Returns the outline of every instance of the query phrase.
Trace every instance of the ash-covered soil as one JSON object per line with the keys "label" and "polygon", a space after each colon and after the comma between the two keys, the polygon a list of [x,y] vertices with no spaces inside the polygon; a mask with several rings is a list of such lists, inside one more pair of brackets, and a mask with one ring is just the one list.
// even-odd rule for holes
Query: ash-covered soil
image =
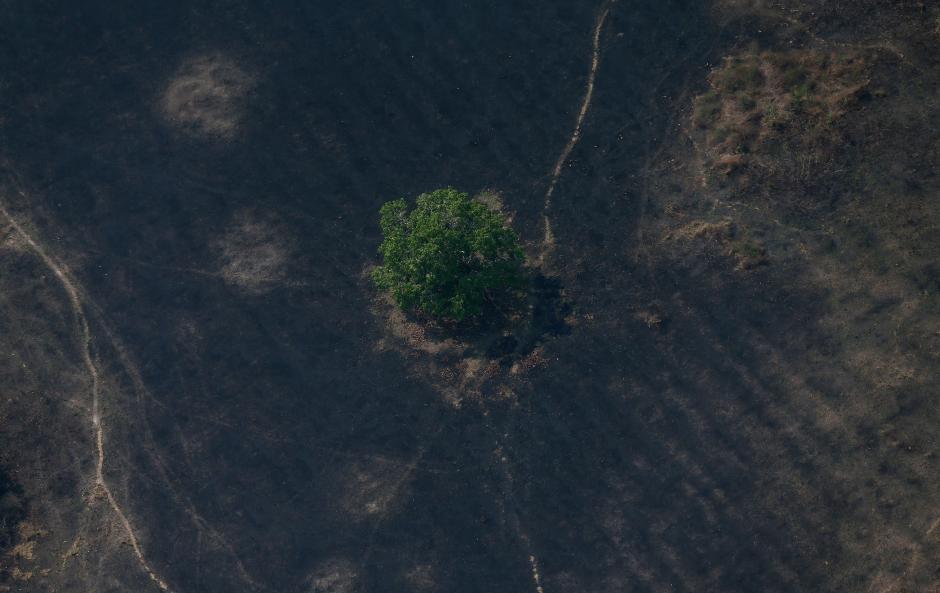
{"label": "ash-covered soil", "polygon": [[[937,443],[940,318],[939,104],[940,6],[912,0],[820,1],[362,2],[345,3],[166,2],[137,7],[100,2],[7,2],[0,24],[0,591],[313,592],[877,592],[940,591],[940,472]],[[384,201],[448,185],[487,195],[509,213],[539,274],[532,323],[518,336],[451,334],[394,312],[367,279],[380,238],[376,211]]]}

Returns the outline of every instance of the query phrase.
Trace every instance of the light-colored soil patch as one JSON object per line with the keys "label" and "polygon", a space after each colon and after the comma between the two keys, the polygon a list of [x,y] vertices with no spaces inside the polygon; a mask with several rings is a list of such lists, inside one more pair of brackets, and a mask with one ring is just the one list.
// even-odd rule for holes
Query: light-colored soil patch
{"label": "light-colored soil patch", "polygon": [[341,479],[343,490],[341,502],[344,512],[355,520],[360,520],[384,516],[391,508],[401,491],[402,482],[411,471],[406,464],[384,459],[361,459],[348,464],[344,467]]}
{"label": "light-colored soil patch", "polygon": [[358,567],[349,560],[341,558],[335,558],[326,561],[313,570],[307,579],[308,585],[307,593],[354,593],[360,590],[359,583],[360,579]]}
{"label": "light-colored soil patch", "polygon": [[235,214],[224,234],[215,241],[214,247],[217,253],[221,275],[226,282],[249,293],[264,293],[286,278],[286,270],[292,247],[286,232],[277,221],[261,213],[251,210],[245,210]]}
{"label": "light-colored soil patch", "polygon": [[207,54],[188,59],[180,67],[168,84],[160,100],[161,109],[166,120],[185,133],[195,136],[229,140],[234,137],[242,121],[244,98],[255,85],[255,80],[232,60],[220,54]]}
{"label": "light-colored soil patch", "polygon": [[413,567],[405,573],[405,579],[412,588],[416,591],[429,591],[434,590],[437,582],[435,575],[435,571],[433,566],[429,564],[420,564]]}
{"label": "light-colored soil patch", "polygon": [[465,400],[479,397],[482,383],[498,371],[481,358],[467,355],[468,345],[451,338],[434,338],[420,322],[410,320],[386,295],[376,299],[372,312],[383,321],[388,335],[380,339],[375,346],[377,351],[396,350],[419,363],[415,372],[423,378],[430,379],[439,393],[454,407],[460,407]]}

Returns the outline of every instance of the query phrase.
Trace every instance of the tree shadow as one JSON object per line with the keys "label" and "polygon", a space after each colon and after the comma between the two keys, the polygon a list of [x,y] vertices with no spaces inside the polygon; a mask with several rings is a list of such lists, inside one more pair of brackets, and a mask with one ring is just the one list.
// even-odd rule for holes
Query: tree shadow
{"label": "tree shadow", "polygon": [[571,328],[567,319],[572,311],[572,304],[566,299],[560,278],[546,275],[538,271],[533,271],[527,275],[526,284],[521,290],[494,296],[488,300],[483,313],[474,319],[457,322],[433,319],[419,312],[407,314],[408,318],[425,326],[428,337],[438,341],[457,340],[466,345],[465,355],[486,358],[507,367],[531,354],[540,344],[553,337],[568,334]]}

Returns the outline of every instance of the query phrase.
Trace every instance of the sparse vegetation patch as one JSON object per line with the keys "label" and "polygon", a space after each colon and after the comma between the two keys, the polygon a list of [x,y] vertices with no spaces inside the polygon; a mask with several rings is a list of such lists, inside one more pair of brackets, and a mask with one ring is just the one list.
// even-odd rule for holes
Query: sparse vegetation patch
{"label": "sparse vegetation patch", "polygon": [[866,61],[854,53],[832,53],[804,50],[781,52],[755,52],[729,57],[709,77],[711,88],[695,99],[692,123],[699,132],[708,170],[730,176],[754,164],[761,165],[761,151],[768,152],[770,143],[787,144],[786,152],[803,164],[802,171],[806,172],[806,164],[820,161],[829,142],[831,126],[864,95],[868,83]]}

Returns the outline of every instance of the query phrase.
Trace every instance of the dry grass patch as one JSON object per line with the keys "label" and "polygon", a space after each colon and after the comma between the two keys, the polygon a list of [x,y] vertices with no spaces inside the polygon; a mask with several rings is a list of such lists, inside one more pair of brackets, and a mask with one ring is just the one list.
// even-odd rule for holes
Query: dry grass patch
{"label": "dry grass patch", "polygon": [[[681,224],[667,231],[663,238],[667,241],[683,244],[687,247],[696,246],[705,251],[711,251],[732,259],[737,270],[747,270],[769,264],[768,253],[763,243],[751,234],[742,230],[739,225],[730,219],[725,218],[718,220],[692,220]],[[658,326],[659,322],[654,323],[646,321],[651,327]]]}
{"label": "dry grass patch", "polygon": [[728,57],[709,76],[710,89],[695,99],[692,120],[704,158],[705,173],[733,176],[754,166],[776,169],[762,153],[773,152],[771,144],[777,144],[777,153],[783,146],[805,175],[810,173],[809,167],[826,159],[826,153],[832,150],[832,126],[864,97],[869,84],[867,61],[856,52],[837,53],[806,50],[793,50],[782,52],[751,52]]}

